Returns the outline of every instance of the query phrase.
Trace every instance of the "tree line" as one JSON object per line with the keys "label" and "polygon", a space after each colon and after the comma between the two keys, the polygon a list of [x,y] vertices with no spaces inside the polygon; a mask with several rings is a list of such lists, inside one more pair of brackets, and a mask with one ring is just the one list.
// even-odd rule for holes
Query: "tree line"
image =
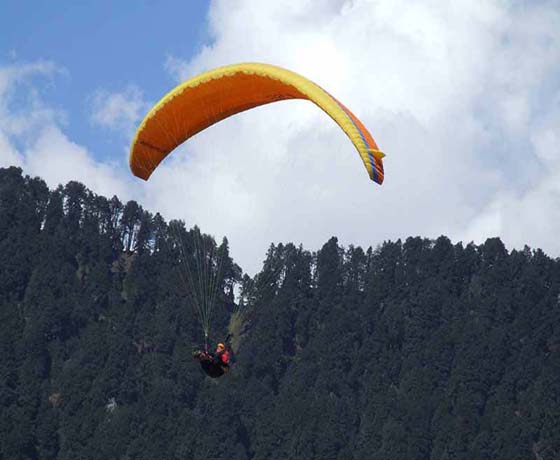
{"label": "tree line", "polygon": [[[462,459],[553,460],[560,456],[560,263],[536,249],[507,251],[500,239],[490,238],[482,245],[454,243],[444,236],[434,240],[416,237],[384,243],[374,248],[342,247],[334,236],[315,252],[293,244],[271,244],[259,273],[248,277],[230,257],[227,238],[219,243],[198,229],[144,210],[137,202],[101,197],[75,181],[50,191],[42,179],[25,176],[18,167],[0,170],[0,458],[5,459],[404,459],[441,460]],[[206,378],[190,354],[204,339],[182,267],[195,254],[196,241],[203,241],[204,252],[221,254],[223,265],[211,267],[219,292],[211,324],[212,340],[222,340],[231,331],[236,360],[232,371],[218,381]],[[202,275],[193,259],[189,276]]]}

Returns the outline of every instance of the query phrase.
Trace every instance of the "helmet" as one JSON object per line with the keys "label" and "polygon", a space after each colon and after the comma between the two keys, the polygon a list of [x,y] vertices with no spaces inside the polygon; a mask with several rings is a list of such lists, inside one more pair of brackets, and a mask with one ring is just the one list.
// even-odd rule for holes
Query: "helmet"
{"label": "helmet", "polygon": [[225,348],[225,345],[224,344],[220,342],[220,343],[217,344],[217,348],[220,348],[218,349],[223,348],[221,349]]}

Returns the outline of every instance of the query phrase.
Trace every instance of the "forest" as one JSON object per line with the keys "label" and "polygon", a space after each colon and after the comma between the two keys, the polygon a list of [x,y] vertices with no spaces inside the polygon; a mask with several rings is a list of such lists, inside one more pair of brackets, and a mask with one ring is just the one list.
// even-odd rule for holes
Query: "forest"
{"label": "forest", "polygon": [[[19,168],[0,168],[0,459],[83,460],[273,459],[404,460],[554,460],[560,459],[560,262],[535,248],[508,250],[499,238],[488,238],[484,244],[454,243],[444,235],[434,240],[418,237],[384,242],[374,247],[342,246],[334,236],[315,252],[289,242],[271,243],[258,274],[249,277],[231,258],[227,239],[216,241],[193,222],[166,221],[162,215],[144,210],[138,203],[100,196],[75,181],[51,190],[42,179],[25,176]],[[180,270],[182,253],[174,235],[179,235],[188,252],[197,238],[222,257],[222,267],[215,274],[218,294],[210,329],[211,345],[231,334],[236,362],[223,378],[209,379],[191,355],[205,340]]]}

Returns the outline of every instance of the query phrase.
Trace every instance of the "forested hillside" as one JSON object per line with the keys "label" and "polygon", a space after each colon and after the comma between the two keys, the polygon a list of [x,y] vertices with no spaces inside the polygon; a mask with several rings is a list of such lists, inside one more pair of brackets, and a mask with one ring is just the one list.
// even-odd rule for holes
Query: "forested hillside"
{"label": "forested hillside", "polygon": [[483,245],[453,244],[446,237],[387,242],[375,248],[341,247],[333,236],[316,254],[290,243],[270,246],[261,272],[252,278],[244,275],[228,254],[228,243],[203,236],[208,245],[223,254],[224,264],[218,278],[219,296],[211,328],[211,341],[223,340],[231,328],[237,361],[228,375],[214,381],[204,375],[190,353],[204,341],[198,319],[188,304],[179,269],[180,250],[174,242],[172,230],[185,238],[187,249],[199,232],[194,223],[168,222],[133,203],[98,196],[76,181],[50,191],[41,179],[24,176],[19,168],[0,169],[0,459],[109,460],[207,459],[556,460],[560,457],[560,263],[539,250],[507,251],[499,238],[488,239]]}

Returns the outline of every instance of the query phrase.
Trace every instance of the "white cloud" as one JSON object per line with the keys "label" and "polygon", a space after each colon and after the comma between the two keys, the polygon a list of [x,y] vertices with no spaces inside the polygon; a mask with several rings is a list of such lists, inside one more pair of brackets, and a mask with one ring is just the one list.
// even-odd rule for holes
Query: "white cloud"
{"label": "white cloud", "polygon": [[51,188],[72,180],[77,180],[82,182],[95,192],[110,196],[117,194],[124,200],[132,197],[134,188],[130,184],[131,180],[123,174],[121,165],[98,162],[86,148],[70,140],[64,131],[65,114],[44,104],[38,94],[37,87],[41,86],[41,79],[50,78],[55,74],[65,72],[49,61],[23,64],[15,64],[0,68],[0,167],[13,166],[22,167],[25,174],[42,177]]}
{"label": "white cloud", "polygon": [[47,125],[41,131],[30,147],[24,151],[25,159],[25,168],[29,173],[43,177],[51,184],[65,184],[69,181],[74,180],[84,183],[89,188],[97,193],[110,197],[115,194],[124,199],[131,196],[128,187],[128,181],[119,173],[119,166],[95,161],[91,154],[83,147],[73,142],[57,127],[53,125]]}
{"label": "white cloud", "polygon": [[468,241],[482,242],[490,236],[499,236],[512,247],[521,248],[526,244],[532,247],[538,247],[555,256],[560,255],[560,240],[554,237],[559,232],[558,223],[560,219],[560,170],[555,173],[545,176],[543,180],[524,193],[506,192],[501,192],[494,197],[492,202],[487,206],[474,218],[461,236]]}
{"label": "white cloud", "polygon": [[[367,245],[416,234],[433,237],[443,234],[480,241],[499,234],[508,244],[542,246],[559,253],[556,241],[560,219],[554,218],[560,208],[553,185],[560,174],[558,138],[560,75],[560,13],[548,3],[472,2],[342,1],[263,2],[213,1],[208,18],[213,40],[192,59],[168,58],[167,68],[179,81],[215,66],[244,61],[261,61],[285,66],[316,81],[348,105],[367,125],[386,154],[386,183],[380,188],[369,182],[348,140],[322,112],[309,104],[286,102],[257,109],[220,123],[190,141],[167,161],[147,184],[155,207],[200,223],[204,229],[230,237],[233,254],[245,269],[256,270],[270,241],[299,241],[309,248],[317,248],[331,235],[338,235],[343,242]],[[551,220],[535,231],[536,218]]]}
{"label": "white cloud", "polygon": [[547,111],[536,117],[532,124],[532,128],[530,132],[530,141],[536,155],[548,169],[557,170],[560,166],[560,91],[554,96],[549,96],[548,105],[553,109]]}
{"label": "white cloud", "polygon": [[8,98],[18,84],[28,83],[29,79],[36,76],[51,77],[55,74],[65,72],[62,68],[56,66],[53,62],[47,61],[36,61],[38,62],[27,63],[16,65],[11,65],[0,68],[0,106],[4,110]]}
{"label": "white cloud", "polygon": [[115,130],[122,131],[130,138],[135,131],[137,123],[144,115],[149,108],[149,104],[144,100],[142,91],[134,85],[130,85],[121,92],[110,92],[103,90],[98,90],[94,95],[91,102],[92,108],[91,120],[94,124]]}
{"label": "white cloud", "polygon": [[5,166],[21,166],[23,161],[23,160],[20,154],[17,150],[12,144],[9,139],[4,133],[0,132],[0,167]]}

